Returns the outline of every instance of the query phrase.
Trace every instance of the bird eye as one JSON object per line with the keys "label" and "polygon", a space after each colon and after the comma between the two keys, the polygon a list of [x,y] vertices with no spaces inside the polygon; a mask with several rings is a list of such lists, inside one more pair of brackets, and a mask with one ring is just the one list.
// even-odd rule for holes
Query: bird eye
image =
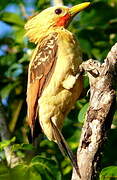
{"label": "bird eye", "polygon": [[55,10],[55,13],[58,15],[62,13],[62,9],[59,8]]}

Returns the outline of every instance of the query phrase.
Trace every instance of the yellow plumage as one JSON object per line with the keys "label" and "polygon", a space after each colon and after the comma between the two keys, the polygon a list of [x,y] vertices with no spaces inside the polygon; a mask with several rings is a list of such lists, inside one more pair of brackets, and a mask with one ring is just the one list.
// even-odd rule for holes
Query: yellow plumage
{"label": "yellow plumage", "polygon": [[82,90],[82,78],[79,74],[79,66],[82,61],[82,56],[79,44],[74,35],[66,29],[69,23],[76,14],[83,9],[87,7],[90,3],[86,2],[75,6],[71,8],[65,7],[55,7],[49,8],[43,11],[39,14],[33,17],[26,23],[25,28],[27,31],[26,35],[28,36],[31,41],[37,44],[37,46],[34,52],[29,66],[28,77],[27,97],[28,111],[28,121],[33,133],[35,126],[35,122],[38,114],[40,124],[43,131],[49,140],[55,141],[59,146],[62,153],[66,151],[72,162],[72,163],[78,173],[77,165],[73,159],[73,155],[62,135],[60,131],[63,125],[65,117],[71,109],[76,101],[80,95]]}
{"label": "yellow plumage", "polygon": [[43,130],[49,140],[55,140],[52,133],[52,127],[50,122],[50,118],[54,122],[59,129],[61,129],[64,120],[66,115],[71,109],[75,103],[79,96],[82,90],[82,84],[81,75],[79,78],[79,68],[78,70],[79,65],[82,61],[82,58],[80,49],[79,45],[74,37],[69,31],[65,30],[58,30],[58,50],[57,55],[58,55],[55,68],[50,81],[44,90],[38,102],[39,102],[39,119]]}

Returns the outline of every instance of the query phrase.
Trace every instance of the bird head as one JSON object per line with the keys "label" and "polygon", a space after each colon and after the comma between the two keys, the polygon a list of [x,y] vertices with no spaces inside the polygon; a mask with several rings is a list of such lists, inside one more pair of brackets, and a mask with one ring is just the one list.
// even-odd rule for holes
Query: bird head
{"label": "bird head", "polygon": [[27,23],[25,24],[25,28],[27,32],[26,34],[32,42],[37,43],[41,37],[48,35],[50,32],[54,31],[59,28],[67,28],[69,24],[75,15],[76,15],[81,11],[86,8],[90,5],[90,2],[85,2],[74,6],[70,8],[63,6],[58,7],[58,6],[51,7],[44,10],[38,14],[29,19]]}

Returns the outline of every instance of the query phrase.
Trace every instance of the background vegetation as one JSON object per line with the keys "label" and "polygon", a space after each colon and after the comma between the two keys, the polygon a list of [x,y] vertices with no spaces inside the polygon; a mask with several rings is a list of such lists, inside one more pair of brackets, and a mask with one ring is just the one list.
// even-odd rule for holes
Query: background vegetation
{"label": "background vegetation", "polygon": [[[32,180],[68,180],[71,176],[72,168],[69,159],[62,157],[62,156],[56,144],[48,140],[44,135],[40,135],[38,139],[38,143],[34,146],[28,141],[29,131],[26,121],[26,96],[27,74],[27,70],[32,50],[35,46],[28,42],[26,38],[24,38],[24,26],[27,16],[32,14],[36,11],[40,11],[50,6],[50,0],[1,0],[0,3],[0,109],[1,116],[4,116],[11,134],[11,140],[7,141],[0,141],[0,180],[8,180],[12,179],[23,180],[27,179]],[[69,28],[78,37],[83,52],[84,60],[91,58],[97,59],[101,61],[105,58],[108,52],[117,40],[117,0],[92,0],[92,6],[88,9],[77,16],[72,23]],[[75,108],[69,114],[64,123],[63,133],[67,141],[74,152],[76,152],[84,119],[84,115],[88,106],[89,97],[86,93],[89,88],[88,80],[86,76],[84,76],[84,84],[85,92],[82,98],[76,102]],[[100,165],[100,180],[109,180],[112,178],[117,180],[117,110],[115,114],[112,127],[108,134],[108,139],[105,144],[104,151]],[[23,164],[11,169],[7,166],[6,159],[3,148],[9,145],[7,144],[12,144],[12,149],[18,156],[24,160]],[[64,5],[71,6],[83,2],[83,0],[64,0]]]}

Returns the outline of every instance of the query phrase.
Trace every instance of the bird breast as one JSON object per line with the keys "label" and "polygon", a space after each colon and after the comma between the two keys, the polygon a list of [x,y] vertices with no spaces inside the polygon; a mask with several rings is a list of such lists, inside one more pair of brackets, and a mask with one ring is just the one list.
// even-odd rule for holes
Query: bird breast
{"label": "bird breast", "polygon": [[65,118],[66,114],[70,111],[76,100],[79,96],[82,90],[82,80],[80,76],[78,77],[79,70],[78,68],[82,60],[80,48],[78,43],[74,37],[69,31],[65,32],[59,33],[58,36],[58,48],[56,64],[55,63],[54,71],[51,76],[51,78],[49,82],[42,93],[41,97],[40,97],[38,102],[39,106],[39,117],[40,123],[44,132],[49,139],[50,140],[54,140],[52,134],[51,124],[50,120],[51,118],[59,129],[62,127],[64,118]]}

